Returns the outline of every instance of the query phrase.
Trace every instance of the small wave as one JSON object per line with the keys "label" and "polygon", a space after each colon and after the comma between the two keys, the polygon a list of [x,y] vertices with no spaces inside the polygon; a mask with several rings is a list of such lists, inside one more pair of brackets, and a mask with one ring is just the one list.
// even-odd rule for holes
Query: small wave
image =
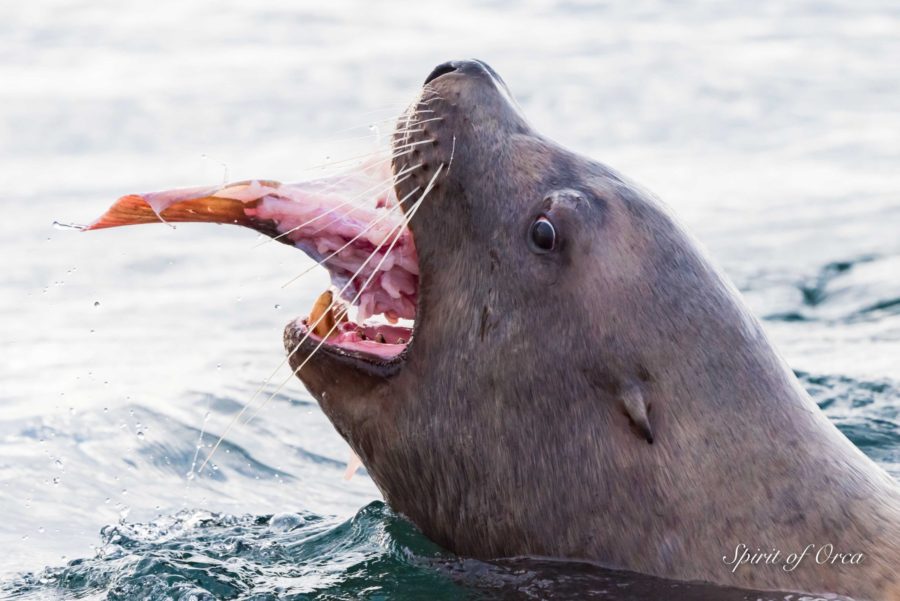
{"label": "small wave", "polygon": [[441,590],[447,578],[431,569],[416,567],[416,558],[434,557],[442,553],[407,522],[392,513],[383,503],[377,502],[361,509],[352,519],[342,521],[305,512],[271,515],[232,515],[189,510],[145,524],[120,523],[102,528],[100,546],[95,557],[70,561],[67,565],[21,576],[0,590],[16,598],[38,598],[52,593],[69,599],[103,595],[108,599],[193,599],[200,601],[219,599],[292,599],[323,598],[350,599],[362,592],[371,597],[375,590],[396,589]]}
{"label": "small wave", "polygon": [[840,375],[816,375],[798,371],[796,374],[817,404],[844,434],[865,453],[895,476],[900,476],[900,387],[893,381],[886,379],[867,381]]}
{"label": "small wave", "polygon": [[854,259],[831,262],[823,266],[813,275],[799,278],[793,286],[799,294],[793,303],[781,306],[765,316],[765,320],[788,322],[809,322],[816,321],[833,324],[876,320],[900,313],[900,294],[893,275],[900,264],[900,257],[890,256],[865,255]]}
{"label": "small wave", "polygon": [[304,512],[255,516],[186,511],[145,524],[118,523],[101,529],[101,544],[95,557],[70,561],[67,565],[21,575],[0,590],[16,599],[60,598],[159,599],[202,601],[229,599],[246,601],[283,600],[427,599],[431,600],[556,599],[585,599],[627,601],[662,598],[685,601],[734,601],[747,599],[786,599],[778,593],[760,593],[666,580],[602,568],[593,564],[528,558],[514,558],[488,562],[452,556],[424,537],[414,526],[380,502],[373,502],[345,521]]}

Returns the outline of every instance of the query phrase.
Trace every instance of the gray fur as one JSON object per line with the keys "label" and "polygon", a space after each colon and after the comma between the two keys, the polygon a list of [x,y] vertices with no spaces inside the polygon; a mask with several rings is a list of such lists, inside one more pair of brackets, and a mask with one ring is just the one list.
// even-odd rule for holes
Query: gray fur
{"label": "gray fur", "polygon": [[[422,93],[433,120],[411,139],[435,141],[396,161],[395,170],[426,162],[398,191],[401,196],[414,185],[424,185],[454,148],[453,164],[411,222],[420,259],[421,277],[415,335],[404,357],[389,364],[375,366],[326,347],[298,374],[360,458],[391,507],[407,516],[430,538],[456,553],[483,558],[524,555],[575,558],[669,578],[708,581],[751,588],[840,593],[870,599],[900,599],[900,495],[897,484],[834,427],[804,391],[735,290],[657,200],[606,167],[572,153],[533,131],[510,100],[504,84],[477,62],[467,62],[431,82]],[[819,565],[809,560],[790,573],[777,566],[746,566],[733,573],[723,560],[741,543],[766,550],[802,551],[806,545],[832,543],[838,551],[864,553],[862,565]],[[549,214],[561,238],[558,251],[537,255],[525,244],[529,225],[539,213]],[[285,332],[290,349],[301,337],[292,323]],[[300,351],[291,358],[295,367],[306,354]]]}

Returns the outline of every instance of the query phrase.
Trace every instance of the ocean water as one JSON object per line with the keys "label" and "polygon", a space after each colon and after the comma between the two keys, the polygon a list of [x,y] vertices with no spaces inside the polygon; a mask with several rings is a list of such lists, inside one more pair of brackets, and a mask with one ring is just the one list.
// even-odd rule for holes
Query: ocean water
{"label": "ocean water", "polygon": [[[285,288],[281,285],[311,264],[301,252],[278,244],[263,244],[248,230],[213,225],[145,226],[85,234],[51,224],[90,222],[121,194],[250,178],[298,180],[331,172],[323,164],[372,152],[434,64],[453,58],[479,57],[499,71],[539,130],[616,168],[664,198],[725,269],[822,409],[863,450],[897,478],[900,472],[900,92],[895,73],[900,50],[900,7],[889,1],[832,2],[455,2],[387,7],[365,2],[41,0],[0,4],[0,248],[4,260],[0,291],[0,595],[21,598],[325,599],[488,598],[743,598],[744,594],[664,582],[582,565],[535,561],[477,562],[448,556],[380,502],[378,491],[363,471],[348,483],[341,478],[349,451],[298,381],[291,379],[251,423],[231,429],[205,475],[187,476],[282,359],[281,329],[288,320],[307,311],[328,280],[318,271]],[[263,390],[270,394],[287,374],[284,369]]]}

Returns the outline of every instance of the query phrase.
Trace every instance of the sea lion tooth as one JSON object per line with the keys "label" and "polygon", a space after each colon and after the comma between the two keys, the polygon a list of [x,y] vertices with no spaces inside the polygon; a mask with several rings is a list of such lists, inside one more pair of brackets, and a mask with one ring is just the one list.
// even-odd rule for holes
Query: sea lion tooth
{"label": "sea lion tooth", "polygon": [[621,402],[624,409],[631,421],[641,433],[648,443],[652,444],[654,440],[653,435],[648,416],[649,405],[645,400],[640,390],[637,386],[631,386],[624,391],[620,397]]}
{"label": "sea lion tooth", "polygon": [[383,333],[379,332],[375,337],[375,341],[379,343],[385,343],[386,341],[384,336]]}
{"label": "sea lion tooth", "polygon": [[326,290],[316,300],[311,310],[309,317],[309,324],[315,334],[320,337],[325,338],[331,333],[335,325],[335,318],[333,312],[333,295],[330,290]]}
{"label": "sea lion tooth", "polygon": [[398,338],[396,344],[405,344],[406,342],[407,341],[403,338]]}

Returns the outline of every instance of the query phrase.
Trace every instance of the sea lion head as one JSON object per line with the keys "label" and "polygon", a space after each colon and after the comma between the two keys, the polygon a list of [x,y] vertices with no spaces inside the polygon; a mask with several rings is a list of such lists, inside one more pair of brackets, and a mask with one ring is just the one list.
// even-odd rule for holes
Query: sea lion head
{"label": "sea lion head", "polygon": [[[621,502],[609,477],[659,464],[635,459],[666,443],[668,422],[663,388],[682,385],[706,359],[702,342],[685,349],[685,341],[714,337],[720,345],[760,335],[754,322],[735,300],[730,288],[659,202],[609,168],[566,149],[533,130],[498,75],[484,63],[473,60],[441,64],[428,76],[419,96],[400,119],[394,138],[394,172],[413,174],[397,184],[397,197],[418,194],[422,203],[405,205],[419,258],[418,302],[412,339],[403,353],[383,362],[325,347],[307,361],[314,346],[308,339],[290,359],[299,376],[361,459],[391,505],[413,518],[431,537],[455,550],[478,555],[512,554],[523,549],[507,542],[527,540],[527,535],[462,536],[452,512],[496,501],[506,514],[525,510],[500,500],[548,487],[570,486],[574,495],[600,494],[600,505],[615,510]],[[598,479],[592,492],[572,463],[587,457]],[[289,324],[284,341],[290,350],[303,340],[303,327]],[[527,552],[572,553],[550,543],[527,547]],[[651,477],[643,494],[652,502],[661,502]],[[526,520],[509,518],[500,529],[520,529]]]}
{"label": "sea lion head", "polygon": [[[502,79],[486,64],[473,60],[442,63],[427,77],[420,95],[399,120],[394,139],[394,172],[412,174],[397,185],[397,197],[424,195],[409,224],[417,244],[420,276],[414,334],[406,352],[392,361],[354,364],[349,373],[335,370],[333,363],[353,364],[355,359],[343,355],[311,364],[298,374],[315,394],[319,386],[330,404],[358,407],[371,425],[374,398],[386,397],[385,403],[402,405],[400,389],[410,391],[419,407],[454,391],[473,402],[491,395],[522,413],[541,405],[562,406],[575,393],[607,396],[611,420],[623,414],[644,440],[653,441],[652,404],[640,388],[653,379],[654,372],[670,370],[669,362],[687,360],[679,338],[702,327],[711,314],[719,319],[731,301],[727,286],[657,200],[606,166],[565,149],[532,129]],[[407,367],[419,377],[419,387],[398,374]],[[291,325],[286,332],[288,346],[300,339]],[[640,402],[623,402],[631,390],[642,393]],[[742,311],[733,311],[739,326],[745,325]],[[301,351],[291,358],[297,365],[306,357]],[[691,302],[702,288],[703,302]]]}

